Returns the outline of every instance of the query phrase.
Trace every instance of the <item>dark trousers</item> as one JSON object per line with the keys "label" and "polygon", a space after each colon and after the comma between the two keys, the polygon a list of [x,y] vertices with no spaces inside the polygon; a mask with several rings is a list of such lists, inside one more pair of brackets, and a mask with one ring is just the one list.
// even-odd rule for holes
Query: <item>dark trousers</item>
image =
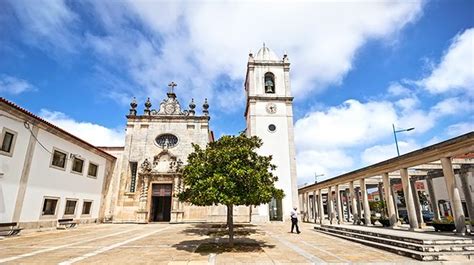
{"label": "dark trousers", "polygon": [[296,227],[296,232],[299,233],[300,233],[300,231],[298,225],[298,219],[296,218],[291,218],[292,223],[291,232],[293,233],[294,228]]}

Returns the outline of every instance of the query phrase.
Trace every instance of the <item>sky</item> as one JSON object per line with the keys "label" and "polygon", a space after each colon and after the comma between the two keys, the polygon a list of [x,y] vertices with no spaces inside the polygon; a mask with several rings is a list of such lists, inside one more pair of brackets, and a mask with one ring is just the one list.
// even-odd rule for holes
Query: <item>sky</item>
{"label": "sky", "polygon": [[392,125],[398,130],[414,127],[413,131],[397,133],[401,154],[446,140],[474,130],[474,1],[424,1],[418,0],[392,1],[130,1],[1,0],[0,5],[0,95],[97,146],[123,146],[125,124],[131,98],[136,96],[141,113],[146,98],[150,97],[155,108],[165,96],[168,83],[174,80],[178,85],[175,90],[183,108],[194,98],[199,114],[205,97],[210,103],[211,127],[217,137],[236,134],[245,129],[245,96],[243,86],[249,52],[257,53],[263,43],[281,57],[286,52],[291,63],[291,83],[294,100],[294,121],[298,183],[312,183],[319,174],[319,181],[397,156]]}

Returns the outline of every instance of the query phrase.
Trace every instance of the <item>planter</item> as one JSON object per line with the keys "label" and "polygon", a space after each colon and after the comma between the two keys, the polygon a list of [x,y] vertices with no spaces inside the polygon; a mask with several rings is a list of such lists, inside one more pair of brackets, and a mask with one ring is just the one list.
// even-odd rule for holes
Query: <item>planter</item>
{"label": "planter", "polygon": [[435,229],[435,231],[452,231],[456,229],[455,224],[453,223],[432,223],[432,225]]}
{"label": "planter", "polygon": [[384,227],[389,227],[390,225],[390,220],[388,219],[380,219],[378,220],[382,225]]}

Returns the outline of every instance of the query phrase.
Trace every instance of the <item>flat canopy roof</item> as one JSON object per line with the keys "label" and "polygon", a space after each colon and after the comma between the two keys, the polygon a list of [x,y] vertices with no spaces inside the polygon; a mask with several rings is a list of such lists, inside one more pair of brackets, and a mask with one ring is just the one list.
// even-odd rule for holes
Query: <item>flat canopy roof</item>
{"label": "flat canopy roof", "polygon": [[413,151],[403,155],[380,162],[372,165],[349,172],[321,182],[299,188],[298,191],[303,192],[317,190],[340,184],[348,183],[352,181],[374,176],[376,176],[395,171],[403,168],[407,168],[435,161],[445,157],[450,157],[464,156],[470,153],[474,152],[474,132],[470,132],[454,138],[423,148]]}

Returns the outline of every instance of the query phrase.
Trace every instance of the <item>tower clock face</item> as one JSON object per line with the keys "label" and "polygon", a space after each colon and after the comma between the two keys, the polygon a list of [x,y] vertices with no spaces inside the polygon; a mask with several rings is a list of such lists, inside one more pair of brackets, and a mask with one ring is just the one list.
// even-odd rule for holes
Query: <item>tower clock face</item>
{"label": "tower clock face", "polygon": [[272,114],[276,113],[277,109],[276,105],[273,103],[268,103],[266,106],[266,111],[271,114]]}

